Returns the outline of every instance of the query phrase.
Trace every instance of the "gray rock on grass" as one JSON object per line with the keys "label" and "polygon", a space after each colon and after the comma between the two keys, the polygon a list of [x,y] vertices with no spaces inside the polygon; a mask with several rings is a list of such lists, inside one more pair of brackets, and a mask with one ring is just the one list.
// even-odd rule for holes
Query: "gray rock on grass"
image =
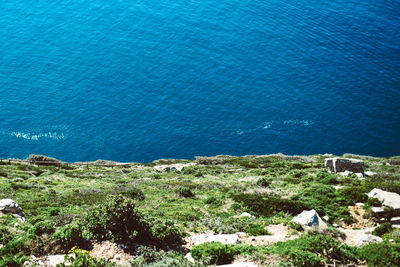
{"label": "gray rock on grass", "polygon": [[314,227],[319,229],[322,230],[327,228],[327,224],[323,221],[315,210],[310,210],[308,211],[304,211],[292,219],[292,222],[299,224],[305,229]]}
{"label": "gray rock on grass", "polygon": [[364,173],[364,163],[362,160],[345,158],[327,158],[329,159],[325,159],[325,166],[329,168],[329,171],[337,173],[342,173],[348,171],[348,172],[365,174]]}

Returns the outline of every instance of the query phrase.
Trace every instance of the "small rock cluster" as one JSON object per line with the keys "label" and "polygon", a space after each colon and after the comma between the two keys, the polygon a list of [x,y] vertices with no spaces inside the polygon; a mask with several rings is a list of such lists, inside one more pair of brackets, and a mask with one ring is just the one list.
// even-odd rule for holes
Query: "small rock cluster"
{"label": "small rock cluster", "polygon": [[18,203],[11,199],[1,199],[0,202],[0,215],[3,214],[11,214],[16,217],[22,222],[24,222],[26,221],[25,216],[22,209],[18,204]]}

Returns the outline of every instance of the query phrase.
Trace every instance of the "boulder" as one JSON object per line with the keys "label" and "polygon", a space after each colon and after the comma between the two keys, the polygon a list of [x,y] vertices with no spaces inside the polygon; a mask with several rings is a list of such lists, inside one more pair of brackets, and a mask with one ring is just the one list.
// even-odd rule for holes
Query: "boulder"
{"label": "boulder", "polygon": [[18,203],[11,199],[1,199],[0,202],[0,211],[4,213],[8,213],[7,212],[15,214],[22,212],[22,208],[18,205]]}
{"label": "boulder", "polygon": [[373,243],[379,243],[383,241],[383,239],[377,236],[376,236],[369,234],[359,234],[355,239],[355,243],[357,247],[361,247],[368,244]]}
{"label": "boulder", "polygon": [[329,171],[337,173],[347,172],[346,171],[354,173],[360,173],[364,174],[364,162],[361,160],[345,158],[327,158],[329,159],[325,159],[325,166],[329,168]]}
{"label": "boulder", "polygon": [[308,211],[304,211],[292,219],[292,222],[299,224],[304,228],[307,229],[305,228],[315,227],[321,229],[325,229],[327,228],[327,224],[323,221],[315,210],[310,210]]}
{"label": "boulder", "polygon": [[22,209],[18,204],[18,203],[11,199],[1,199],[0,202],[0,214],[5,213],[10,213],[17,217],[21,222],[25,222],[25,216]]}
{"label": "boulder", "polygon": [[400,212],[400,195],[396,193],[386,191],[379,189],[375,188],[369,192],[368,195],[369,198],[376,198],[381,202],[383,206],[386,206],[392,208],[397,212]]}

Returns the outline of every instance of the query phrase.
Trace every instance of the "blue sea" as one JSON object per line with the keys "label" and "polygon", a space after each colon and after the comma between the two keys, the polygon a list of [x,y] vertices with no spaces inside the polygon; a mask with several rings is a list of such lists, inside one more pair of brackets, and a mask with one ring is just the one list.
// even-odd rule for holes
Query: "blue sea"
{"label": "blue sea", "polygon": [[103,159],[125,162],[147,162],[161,158],[192,158],[197,155],[208,156],[223,154],[237,155],[283,153],[287,154],[350,153],[378,156],[400,155],[400,0],[332,0],[328,1],[312,0],[111,0],[3,0],[0,4],[0,158],[24,158],[31,154],[45,154],[66,161],[85,161]]}

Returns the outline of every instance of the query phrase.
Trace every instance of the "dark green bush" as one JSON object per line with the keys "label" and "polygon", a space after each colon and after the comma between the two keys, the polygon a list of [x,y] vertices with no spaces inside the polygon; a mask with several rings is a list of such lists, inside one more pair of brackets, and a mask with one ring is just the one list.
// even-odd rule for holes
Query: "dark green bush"
{"label": "dark green bush", "polygon": [[218,265],[231,263],[233,261],[235,254],[230,245],[223,244],[219,242],[207,242],[192,248],[191,253],[192,257],[197,260],[202,260],[207,259],[209,264],[214,264]]}
{"label": "dark green bush", "polygon": [[258,223],[251,223],[247,225],[246,226],[244,230],[248,235],[255,236],[267,235],[271,235],[271,233],[266,229],[265,229],[263,225]]}
{"label": "dark green bush", "polygon": [[324,262],[328,262],[333,260],[337,260],[343,263],[352,263],[357,262],[357,251],[356,249],[343,244],[329,235],[317,234],[303,234],[297,239],[291,240],[284,242],[278,242],[270,247],[271,252],[289,256],[294,264],[297,266],[325,266]]}
{"label": "dark green bush", "polygon": [[133,200],[119,195],[117,196],[108,196],[106,202],[100,205],[95,209],[89,212],[85,219],[84,223],[88,234],[87,238],[94,238],[98,240],[111,240],[121,242],[125,242],[140,239],[138,240],[149,239],[149,227],[141,214],[137,211],[136,206]]}
{"label": "dark green bush", "polygon": [[175,193],[182,197],[189,198],[196,196],[194,194],[189,187],[179,187],[175,189]]}
{"label": "dark green bush", "polygon": [[248,210],[264,216],[270,216],[276,213],[281,211],[296,215],[304,210],[309,209],[307,205],[300,201],[286,199],[275,196],[271,196],[266,194],[246,194],[242,193],[240,194],[233,195],[233,200],[239,203]]}
{"label": "dark green bush", "polygon": [[381,224],[380,226],[376,227],[372,233],[374,235],[382,237],[383,235],[392,231],[393,229],[392,224],[388,222]]}
{"label": "dark green bush", "polygon": [[382,203],[378,200],[380,199],[374,198],[368,198],[365,204],[372,207],[378,207],[382,206]]}
{"label": "dark green bush", "polygon": [[271,184],[272,183],[272,179],[266,177],[262,177],[258,179],[256,183],[256,185],[263,187],[269,187]]}
{"label": "dark green bush", "polygon": [[389,242],[385,241],[381,243],[374,243],[364,246],[359,250],[360,255],[362,259],[367,261],[368,266],[399,266],[400,260],[400,244],[393,244]]}
{"label": "dark green bush", "polygon": [[54,221],[48,220],[44,220],[46,221],[40,221],[35,224],[30,230],[29,228],[28,234],[33,238],[36,236],[44,234],[53,234],[55,231],[55,225]]}
{"label": "dark green bush", "polygon": [[145,195],[144,195],[143,191],[138,188],[132,188],[127,191],[128,196],[133,199],[140,200],[138,201],[143,201],[145,199]]}
{"label": "dark green bush", "polygon": [[172,221],[166,219],[158,218],[157,219],[153,219],[150,224],[152,225],[151,227],[151,231],[152,237],[162,243],[173,245],[181,243],[183,238],[186,235],[184,231],[173,223]]}
{"label": "dark green bush", "polygon": [[86,240],[83,236],[84,223],[80,220],[76,219],[71,222],[71,223],[64,226],[57,232],[53,234],[53,238],[57,240],[64,247],[68,249],[74,246],[78,246],[86,241]]}
{"label": "dark green bush", "polygon": [[368,196],[367,196],[365,191],[363,187],[359,186],[349,186],[351,187],[346,187],[339,190],[338,190],[337,194],[340,196],[341,196],[346,199],[348,205],[353,205],[358,202],[365,202],[368,200]]}

